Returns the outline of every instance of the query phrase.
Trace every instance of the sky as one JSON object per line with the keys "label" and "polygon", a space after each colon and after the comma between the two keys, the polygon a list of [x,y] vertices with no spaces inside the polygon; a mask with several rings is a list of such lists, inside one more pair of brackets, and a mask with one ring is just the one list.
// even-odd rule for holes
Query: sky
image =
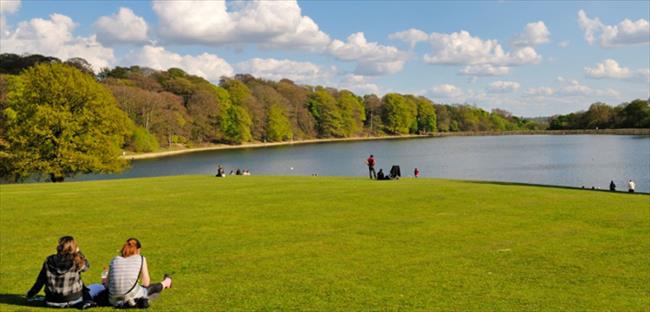
{"label": "sky", "polygon": [[380,95],[392,92],[422,95],[437,103],[471,104],[487,110],[501,108],[523,117],[547,116],[585,110],[594,102],[604,102],[614,106],[638,98],[650,98],[650,1],[597,1],[582,2],[560,1],[455,1],[224,1],[210,0],[188,1],[28,1],[0,0],[0,53],[41,54],[65,59],[82,57],[91,63],[96,71],[106,67],[138,65],[164,70],[174,66],[217,83],[221,77],[242,73],[273,80],[287,78],[301,84],[321,85],[352,90],[359,95],[372,93]]}

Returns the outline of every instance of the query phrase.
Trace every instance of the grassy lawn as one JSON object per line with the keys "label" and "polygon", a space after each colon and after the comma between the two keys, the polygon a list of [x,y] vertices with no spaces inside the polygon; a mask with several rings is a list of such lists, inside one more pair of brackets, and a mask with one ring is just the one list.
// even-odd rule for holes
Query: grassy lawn
{"label": "grassy lawn", "polygon": [[139,237],[154,281],[169,273],[174,276],[174,286],[151,304],[153,310],[211,311],[216,310],[475,310],[546,310],[551,311],[574,310],[650,311],[650,196],[553,188],[426,179],[391,181],[370,181],[358,178],[303,177],[230,177],[223,179],[200,176],[188,176],[55,184],[0,185],[0,311],[39,309],[27,306],[21,297],[31,286],[45,257],[54,252],[58,237],[69,234],[76,237],[92,266],[82,277],[87,284],[99,282],[101,270],[117,252],[127,237]]}

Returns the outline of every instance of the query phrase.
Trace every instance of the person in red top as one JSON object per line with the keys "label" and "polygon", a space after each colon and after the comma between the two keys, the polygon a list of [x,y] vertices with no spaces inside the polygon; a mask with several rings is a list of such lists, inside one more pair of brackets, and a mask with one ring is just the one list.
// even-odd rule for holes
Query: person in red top
{"label": "person in red top", "polygon": [[366,163],[369,169],[369,175],[370,179],[377,179],[376,173],[374,168],[375,164],[376,163],[373,155],[370,155],[368,159],[367,158]]}
{"label": "person in red top", "polygon": [[414,174],[415,178],[418,178],[420,173],[419,169],[417,168],[414,169]]}

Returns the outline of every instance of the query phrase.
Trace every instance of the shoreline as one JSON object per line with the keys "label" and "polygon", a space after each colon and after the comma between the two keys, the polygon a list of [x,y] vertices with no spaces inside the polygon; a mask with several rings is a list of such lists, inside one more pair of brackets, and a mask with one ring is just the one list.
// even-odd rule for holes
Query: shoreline
{"label": "shoreline", "polygon": [[421,135],[402,135],[355,137],[343,138],[311,139],[305,140],[262,143],[264,142],[246,143],[238,145],[216,144],[198,147],[182,148],[174,150],[122,155],[121,158],[129,160],[134,160],[149,159],[167,157],[190,153],[218,150],[274,147],[279,146],[298,145],[328,143],[337,142],[349,142],[383,140],[410,139],[432,138],[439,137],[468,136],[490,136],[513,135],[650,135],[650,129],[599,129],[577,130],[542,130],[493,132],[492,131],[476,132],[439,132]]}

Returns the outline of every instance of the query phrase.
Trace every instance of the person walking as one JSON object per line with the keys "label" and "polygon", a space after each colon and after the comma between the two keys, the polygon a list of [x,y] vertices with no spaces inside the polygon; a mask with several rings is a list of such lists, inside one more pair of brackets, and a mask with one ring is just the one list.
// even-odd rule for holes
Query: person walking
{"label": "person walking", "polygon": [[374,158],[374,154],[373,156],[372,153],[366,161],[369,171],[369,175],[370,179],[377,179],[376,173],[374,168],[376,163],[375,159]]}
{"label": "person walking", "polygon": [[634,193],[635,191],[635,183],[634,181],[630,179],[628,183],[628,192],[630,193]]}
{"label": "person walking", "polygon": [[616,191],[616,185],[612,179],[609,186],[610,190],[611,191]]}

